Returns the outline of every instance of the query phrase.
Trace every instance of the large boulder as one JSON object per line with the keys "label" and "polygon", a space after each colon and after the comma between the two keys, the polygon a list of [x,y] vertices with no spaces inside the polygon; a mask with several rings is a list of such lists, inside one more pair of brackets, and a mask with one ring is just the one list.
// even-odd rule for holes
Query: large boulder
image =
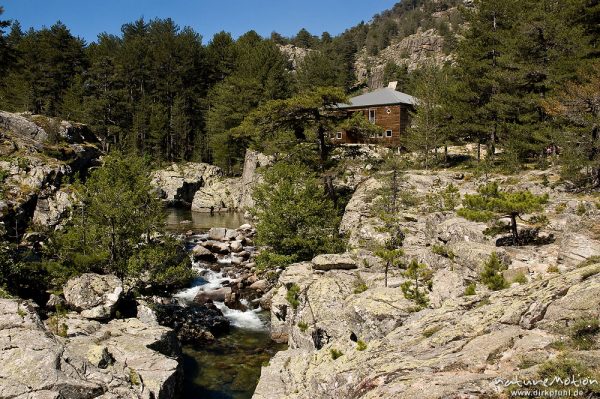
{"label": "large boulder", "polygon": [[192,203],[191,210],[197,212],[225,212],[239,209],[240,193],[240,179],[236,178],[227,178],[229,179],[215,180],[200,188],[195,194]]}
{"label": "large boulder", "polygon": [[165,169],[155,171],[152,176],[151,184],[159,190],[160,195],[167,203],[175,205],[180,204],[187,205],[191,204],[197,191],[202,187],[207,185],[222,176],[222,170],[216,166],[203,163],[195,163],[189,162],[180,165],[174,164]]}
{"label": "large boulder", "polygon": [[312,261],[313,269],[326,271],[331,270],[340,269],[347,270],[352,269],[356,269],[357,267],[356,261],[348,254],[323,254],[315,257]]}
{"label": "large boulder", "polygon": [[[147,324],[137,319],[114,320],[106,324],[102,324],[80,318],[78,315],[67,315],[67,339],[64,351],[73,374],[101,381],[109,397],[132,397],[166,399],[176,397],[181,390],[183,374],[182,368],[177,359],[181,356],[181,348],[174,332],[169,328]],[[80,328],[73,332],[70,327],[74,323]],[[71,322],[69,318],[74,318],[76,322]]]}
{"label": "large boulder", "polygon": [[103,275],[87,273],[80,276],[69,279],[64,287],[63,292],[68,306],[74,310],[80,312],[83,317],[90,319],[103,320],[111,318],[120,299],[123,293],[123,286],[121,280],[115,276],[111,275]]}
{"label": "large boulder", "polygon": [[163,305],[155,304],[154,309],[158,323],[161,325],[173,328],[179,340],[184,343],[200,343],[213,340],[215,335],[221,334],[229,330],[229,320],[223,316],[220,310],[211,304],[185,306],[173,305]]}
{"label": "large boulder", "polygon": [[[63,316],[46,326],[42,323],[32,304],[21,300],[0,299],[0,398],[61,398],[84,399],[100,398],[165,399],[176,397],[181,387],[182,371],[177,359],[181,354],[180,347],[172,330],[158,326],[149,326],[135,319],[117,320],[104,324],[83,318],[79,315],[72,313]],[[57,324],[61,335],[67,338],[55,336]]]}

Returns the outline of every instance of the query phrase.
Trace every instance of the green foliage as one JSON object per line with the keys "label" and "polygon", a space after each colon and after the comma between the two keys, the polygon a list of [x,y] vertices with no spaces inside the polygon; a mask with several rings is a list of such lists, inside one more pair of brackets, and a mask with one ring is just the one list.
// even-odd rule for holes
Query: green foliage
{"label": "green foliage", "polygon": [[295,262],[297,258],[294,254],[290,255],[282,255],[269,250],[262,250],[259,254],[255,259],[258,271],[262,271],[275,270],[280,268],[284,268],[290,264]]}
{"label": "green foliage", "polygon": [[492,182],[478,188],[478,194],[466,195],[463,201],[463,207],[457,211],[457,214],[470,220],[484,222],[506,217],[511,218],[511,228],[513,239],[513,244],[518,245],[519,241],[516,218],[524,214],[528,214],[541,211],[543,207],[548,201],[548,195],[535,195],[528,191],[516,191],[512,192],[500,190],[498,183]]}
{"label": "green foliage", "polygon": [[132,385],[137,386],[141,385],[142,381],[141,382],[141,378],[136,370],[132,368],[129,368],[129,380]]}
{"label": "green foliage", "polygon": [[129,258],[127,266],[127,274],[135,276],[139,276],[156,286],[171,289],[184,287],[196,276],[191,266],[191,261],[183,246],[172,238],[165,238],[165,239],[153,245],[142,246],[135,255]]}
{"label": "green foliage", "polygon": [[143,159],[135,156],[125,156],[115,153],[105,157],[103,166],[93,171],[85,184],[75,188],[80,199],[79,209],[74,210],[72,222],[63,230],[58,232],[55,238],[58,248],[60,259],[63,263],[76,266],[81,259],[91,259],[93,268],[101,268],[122,277],[128,275],[128,263],[130,258],[137,253],[140,243],[152,244],[151,234],[164,227],[164,215],[161,203],[152,194],[148,167]]}
{"label": "green foliage", "polygon": [[293,284],[287,289],[286,298],[286,299],[293,309],[297,309],[297,308],[300,304],[299,296],[300,292],[300,288],[297,284]]}
{"label": "green foliage", "polygon": [[355,285],[353,293],[356,294],[360,294],[364,292],[368,289],[368,287],[364,281],[360,280],[355,284]]}
{"label": "green foliage", "polygon": [[333,348],[331,349],[330,350],[330,354],[333,360],[336,360],[342,356],[343,356],[343,352],[334,348]]}
{"label": "green foliage", "polygon": [[[255,202],[254,215],[258,217],[257,230],[257,244],[268,246],[272,253],[299,261],[309,260],[320,253],[337,253],[344,249],[344,244],[338,234],[339,217],[333,203],[324,193],[323,188],[316,176],[305,166],[298,164],[289,164],[281,162],[265,171],[263,175],[264,179],[263,183],[257,186],[253,194]],[[286,260],[277,257],[277,261]]]}
{"label": "green foliage", "polygon": [[471,296],[476,295],[476,284],[477,283],[473,282],[469,284],[465,289],[464,295],[467,296]]}
{"label": "green foliage", "polygon": [[548,273],[560,273],[560,269],[555,265],[551,265],[547,270]]}
{"label": "green foliage", "polygon": [[308,325],[306,322],[300,321],[302,322],[298,322],[297,325],[299,328],[301,332],[306,332],[309,326]]}
{"label": "green foliage", "polygon": [[525,284],[529,281],[528,280],[524,273],[520,272],[522,273],[519,273],[513,278],[512,283]]}
{"label": "green foliage", "polygon": [[443,245],[433,245],[431,248],[432,252],[435,254],[448,258],[452,260],[454,259],[455,255],[451,249],[448,249],[448,247]]}
{"label": "green foliage", "polygon": [[432,212],[453,211],[458,205],[461,197],[458,188],[450,182],[443,190],[438,190],[436,193],[426,196],[426,200],[428,205],[429,211]]}
{"label": "green foliage", "polygon": [[582,201],[578,206],[576,210],[576,214],[580,216],[582,216],[586,214],[587,213],[587,209],[584,203]]}
{"label": "green foliage", "polygon": [[57,305],[55,311],[53,315],[49,317],[48,322],[48,328],[56,335],[65,338],[68,336],[68,327],[66,323],[65,323],[67,311],[66,309],[59,305]]}
{"label": "green foliage", "polygon": [[414,258],[409,264],[403,276],[407,279],[401,286],[405,298],[414,301],[420,308],[428,306],[429,301],[427,289],[431,289],[432,270],[425,264],[420,263]]}
{"label": "green foliage", "polygon": [[507,266],[503,264],[496,252],[493,252],[483,266],[483,270],[480,276],[481,282],[487,286],[490,290],[497,291],[508,287],[508,283],[503,276],[502,271],[506,270]]}
{"label": "green foliage", "polygon": [[428,66],[422,69],[414,87],[413,95],[418,98],[409,128],[403,142],[408,149],[415,152],[420,156],[424,169],[432,167],[432,155],[437,160],[439,147],[450,144],[450,131],[448,126],[448,107],[445,103],[450,99],[446,91],[451,87],[449,83],[450,74],[434,66]]}
{"label": "green foliage", "polygon": [[364,341],[360,340],[358,340],[356,350],[359,351],[363,351],[367,349],[367,345]]}
{"label": "green foliage", "polygon": [[579,320],[572,326],[570,335],[573,345],[579,350],[590,350],[595,346],[598,333],[600,333],[600,324],[597,318],[591,318]]}

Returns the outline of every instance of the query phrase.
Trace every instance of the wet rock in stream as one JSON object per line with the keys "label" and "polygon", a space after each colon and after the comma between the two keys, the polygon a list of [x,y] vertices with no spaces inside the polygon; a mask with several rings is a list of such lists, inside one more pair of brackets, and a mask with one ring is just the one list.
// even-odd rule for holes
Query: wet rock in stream
{"label": "wet rock in stream", "polygon": [[228,319],[224,317],[220,310],[212,304],[208,303],[202,305],[182,306],[174,304],[165,305],[157,303],[154,307],[158,324],[173,328],[176,332],[178,339],[183,343],[200,343],[214,340],[215,336],[229,331],[230,323]]}

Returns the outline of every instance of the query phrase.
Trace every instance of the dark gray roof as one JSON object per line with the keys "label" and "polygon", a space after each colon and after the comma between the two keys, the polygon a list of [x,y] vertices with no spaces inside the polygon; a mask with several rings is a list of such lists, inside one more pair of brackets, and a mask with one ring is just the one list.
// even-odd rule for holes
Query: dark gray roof
{"label": "dark gray roof", "polygon": [[362,107],[397,104],[405,104],[414,105],[416,101],[415,98],[407,94],[397,91],[392,88],[386,87],[354,97],[350,99],[350,104],[339,104],[339,108],[347,108]]}

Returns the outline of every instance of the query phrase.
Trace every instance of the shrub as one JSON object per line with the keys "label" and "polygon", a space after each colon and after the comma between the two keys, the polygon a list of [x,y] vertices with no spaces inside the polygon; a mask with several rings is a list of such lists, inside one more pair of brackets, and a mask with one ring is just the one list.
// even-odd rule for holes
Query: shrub
{"label": "shrub", "polygon": [[442,245],[434,245],[430,248],[434,254],[442,256],[448,258],[452,260],[456,257],[452,250],[448,249],[446,246]]}
{"label": "shrub", "polygon": [[293,309],[297,309],[297,308],[300,304],[299,298],[300,288],[297,284],[293,283],[288,289],[286,295],[286,299]]}
{"label": "shrub", "polygon": [[428,296],[425,290],[426,286],[430,287],[432,275],[431,269],[425,264],[421,264],[415,259],[413,259],[404,273],[404,277],[408,279],[401,286],[405,298],[414,301],[420,308],[427,306],[429,302]]}
{"label": "shrub", "polygon": [[502,271],[507,269],[506,265],[504,265],[495,251],[490,256],[488,260],[484,264],[484,269],[481,275],[481,279],[482,283],[486,285],[489,289],[495,291],[503,289],[508,287],[508,284],[503,275]]}
{"label": "shrub", "polygon": [[308,325],[306,322],[300,321],[302,322],[298,322],[297,325],[302,332],[306,332],[309,326]]}
{"label": "shrub", "polygon": [[451,183],[442,190],[440,190],[435,193],[431,195],[427,195],[426,199],[428,206],[430,212],[453,211],[459,203],[460,199],[460,194],[458,188]]}
{"label": "shrub", "polygon": [[337,360],[339,358],[343,355],[343,352],[334,348],[332,348],[331,350],[330,348],[330,353],[333,360]]}
{"label": "shrub", "polygon": [[582,216],[586,214],[587,213],[587,209],[584,202],[580,202],[576,210],[576,214],[580,216]]}
{"label": "shrub", "polygon": [[557,214],[561,214],[566,210],[567,204],[565,203],[559,203],[555,208],[555,213]]}
{"label": "shrub", "polygon": [[600,327],[598,319],[583,319],[576,322],[573,326],[571,332],[571,336],[573,344],[577,349],[582,350],[587,350],[591,349],[594,345],[596,336],[600,331]]}
{"label": "shrub", "polygon": [[354,290],[354,294],[359,294],[366,291],[368,288],[365,282],[363,281],[359,281],[355,286]]}
{"label": "shrub", "polygon": [[364,341],[360,340],[358,340],[356,349],[359,351],[363,351],[367,349],[367,345]]}
{"label": "shrub", "polygon": [[467,296],[472,296],[476,294],[476,283],[472,282],[465,288],[465,293],[463,293]]}
{"label": "shrub", "polygon": [[560,273],[560,269],[556,265],[552,265],[548,267],[547,272],[550,273]]}
{"label": "shrub", "polygon": [[284,255],[278,254],[269,250],[264,250],[254,259],[256,260],[257,270],[260,272],[270,270],[275,270],[280,268],[284,268],[296,261],[296,256],[292,255]]}
{"label": "shrub", "polygon": [[524,273],[520,272],[514,277],[513,282],[514,283],[525,284],[529,281],[528,280]]}

